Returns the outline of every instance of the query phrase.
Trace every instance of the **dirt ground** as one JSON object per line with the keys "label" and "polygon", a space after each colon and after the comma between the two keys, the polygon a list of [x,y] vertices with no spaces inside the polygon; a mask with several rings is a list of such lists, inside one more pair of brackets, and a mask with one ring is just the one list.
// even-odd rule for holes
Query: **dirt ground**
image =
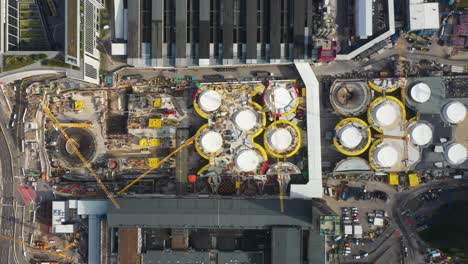
{"label": "dirt ground", "polygon": [[465,119],[462,123],[457,126],[455,136],[457,142],[464,144],[465,147],[468,148],[468,118],[465,118]]}

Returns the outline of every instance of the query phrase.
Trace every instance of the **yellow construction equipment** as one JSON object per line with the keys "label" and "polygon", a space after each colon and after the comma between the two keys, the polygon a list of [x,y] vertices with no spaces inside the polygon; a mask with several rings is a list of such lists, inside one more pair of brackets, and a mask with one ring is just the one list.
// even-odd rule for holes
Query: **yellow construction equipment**
{"label": "yellow construction equipment", "polygon": [[61,127],[65,127],[80,128],[89,128],[93,125],[90,123],[58,123],[57,125]]}
{"label": "yellow construction equipment", "polygon": [[156,108],[160,108],[161,106],[161,102],[162,102],[161,98],[155,98],[155,100],[153,102],[153,107]]}
{"label": "yellow construction equipment", "polygon": [[74,241],[70,243],[65,247],[63,248],[63,252],[65,252],[69,250],[74,246],[75,246],[76,242]]}
{"label": "yellow construction equipment", "polygon": [[161,139],[157,138],[151,138],[150,137],[149,142],[150,147],[159,147],[161,144]]}
{"label": "yellow construction equipment", "polygon": [[[403,40],[404,38],[401,33],[398,42],[399,66],[400,87],[401,95],[401,100],[405,105],[406,99],[405,83],[406,81],[404,70],[403,59]],[[406,166],[408,159],[408,132],[407,121],[403,114],[402,116],[403,122],[402,124],[403,128],[403,137],[404,143],[403,160],[402,160],[406,168]]]}
{"label": "yellow construction equipment", "polygon": [[[107,196],[116,208],[120,208],[120,206],[104,184],[94,170],[91,165],[82,154],[79,150],[77,146],[75,144],[71,144],[69,145],[85,166],[93,176]],[[44,111],[54,124],[66,140],[67,142],[71,139],[70,138],[63,128],[57,124],[60,124],[53,114],[52,113],[49,108],[44,102],[42,105]]]}
{"label": "yellow construction equipment", "polygon": [[396,173],[390,173],[389,176],[389,185],[391,185],[395,186],[399,185],[399,175]]}
{"label": "yellow construction equipment", "polygon": [[409,186],[412,187],[416,187],[418,186],[420,182],[419,183],[419,178],[417,174],[413,173],[408,175],[409,181]]}
{"label": "yellow construction equipment", "polygon": [[147,148],[147,140],[144,138],[143,138],[139,140],[139,144],[140,148],[144,149]]}
{"label": "yellow construction equipment", "polygon": [[150,164],[150,168],[142,174],[127,185],[118,192],[119,195],[125,192],[132,186],[138,182],[143,178],[149,174],[158,167],[165,162],[175,155],[183,149],[191,145],[195,142],[196,136],[195,134],[194,136],[190,138],[183,143],[176,149],[167,156],[162,159],[152,166]]}
{"label": "yellow construction equipment", "polygon": [[30,246],[29,243],[23,240],[16,239],[12,237],[1,234],[0,235],[0,239],[11,241],[18,244],[23,245],[26,247],[30,248],[30,249],[39,251],[44,254],[49,255],[54,255],[54,256],[72,261],[74,260],[73,257],[66,255],[67,254],[52,252],[47,250],[48,248],[48,243],[40,241],[38,241],[33,245],[35,246]]}
{"label": "yellow construction equipment", "polygon": [[158,158],[149,158],[148,161],[148,166],[151,168],[157,168],[159,166],[160,162]]}
{"label": "yellow construction equipment", "polygon": [[74,101],[74,109],[75,111],[79,111],[83,110],[84,106],[84,103],[81,101]]}
{"label": "yellow construction equipment", "polygon": [[148,123],[149,128],[161,128],[162,126],[162,120],[158,118],[150,118],[149,121],[149,125]]}

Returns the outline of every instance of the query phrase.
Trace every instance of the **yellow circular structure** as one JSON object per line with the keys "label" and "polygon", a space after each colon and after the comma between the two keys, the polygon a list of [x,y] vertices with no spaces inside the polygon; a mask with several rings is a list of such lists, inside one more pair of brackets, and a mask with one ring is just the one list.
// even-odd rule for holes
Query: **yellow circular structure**
{"label": "yellow circular structure", "polygon": [[202,148],[201,143],[200,145],[200,140],[204,132],[206,132],[208,127],[208,124],[205,124],[199,128],[197,132],[194,144],[195,145],[195,149],[201,157],[208,160],[210,159],[210,155],[205,153],[205,152]]}
{"label": "yellow circular structure", "polygon": [[[397,122],[398,118],[406,120],[406,110],[402,102],[395,97],[391,96],[387,96],[385,97],[379,97],[372,101],[368,109],[367,114],[368,121],[371,126],[378,132],[382,132],[382,125],[387,125],[392,126]],[[395,114],[394,104],[398,105],[400,113],[396,113]],[[380,125],[376,122],[375,118],[379,119],[379,118],[383,119]],[[383,106],[381,106],[384,101],[385,100],[393,105],[388,104]],[[399,117],[398,114],[402,114]]]}
{"label": "yellow circular structure", "polygon": [[264,144],[267,152],[274,157],[279,158],[290,157],[296,154],[299,150],[301,146],[302,141],[300,129],[296,125],[290,121],[286,120],[279,120],[272,123],[266,130],[264,134]]}
{"label": "yellow circular structure", "polygon": [[[383,91],[383,89],[381,87],[374,83],[373,82],[372,80],[369,80],[368,83],[369,86],[374,90],[380,93],[384,92]],[[386,89],[385,90],[386,93],[390,93],[395,91],[400,87],[397,85],[393,86],[392,88]]]}
{"label": "yellow circular structure", "polygon": [[209,167],[210,169],[210,163],[207,164],[197,171],[197,175],[199,176],[205,172]]}
{"label": "yellow circular structure", "polygon": [[212,89],[208,89],[206,90],[198,90],[198,92],[195,96],[193,101],[193,105],[195,110],[198,114],[199,115],[204,118],[207,119],[209,114],[216,111],[221,107],[223,100],[222,94],[221,94],[217,91]]}
{"label": "yellow circular structure", "polygon": [[372,145],[369,150],[369,162],[372,169],[376,170],[377,168],[390,169],[396,165],[401,161],[401,154],[398,149],[395,145],[381,139],[377,139]]}
{"label": "yellow circular structure", "polygon": [[368,125],[362,119],[356,118],[347,118],[342,120],[335,126],[335,130],[336,134],[333,138],[333,143],[337,150],[343,154],[347,156],[356,156],[361,154],[365,152],[369,147],[371,143],[371,131]]}
{"label": "yellow circular structure", "polygon": [[382,139],[378,139],[370,146],[369,153],[369,163],[372,169],[375,170],[376,168],[376,166],[373,159],[373,152],[374,152],[376,147],[382,142]]}

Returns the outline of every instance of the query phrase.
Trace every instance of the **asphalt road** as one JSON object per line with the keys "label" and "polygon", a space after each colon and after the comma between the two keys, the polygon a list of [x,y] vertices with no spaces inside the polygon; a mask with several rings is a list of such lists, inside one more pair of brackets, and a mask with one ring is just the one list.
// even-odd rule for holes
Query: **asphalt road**
{"label": "asphalt road", "polygon": [[[16,185],[21,183],[21,179],[14,176],[19,176],[19,171],[20,161],[15,143],[14,136],[18,131],[14,129],[8,130],[4,125],[9,123],[9,116],[2,114],[0,117],[0,166],[1,174],[0,172],[1,193],[0,191],[1,204],[0,233],[13,239],[18,240],[23,240],[24,225],[24,221],[23,217],[24,213],[20,196],[15,191]],[[10,240],[2,239],[0,242],[0,264],[21,263],[28,263],[25,258],[24,253],[24,248],[22,243],[15,243]],[[3,99],[0,103],[4,105]],[[18,117],[16,122],[20,123]]]}
{"label": "asphalt road", "polygon": [[[14,237],[15,226],[16,222],[14,208],[13,209],[14,197],[13,189],[14,187],[13,170],[11,162],[11,158],[6,137],[3,132],[6,131],[2,129],[0,136],[0,144],[1,184],[1,193],[2,209],[0,229],[2,234],[10,237]],[[0,243],[0,259],[0,263],[14,263],[13,258],[13,241],[3,240]]]}

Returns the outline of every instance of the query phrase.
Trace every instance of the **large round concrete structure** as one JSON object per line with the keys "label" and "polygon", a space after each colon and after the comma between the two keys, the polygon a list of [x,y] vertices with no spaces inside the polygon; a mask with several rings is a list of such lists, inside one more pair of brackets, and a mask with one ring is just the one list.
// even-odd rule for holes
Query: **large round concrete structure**
{"label": "large round concrete structure", "polygon": [[348,156],[356,156],[362,154],[370,146],[371,140],[371,133],[370,129],[366,123],[362,120],[358,118],[346,118],[341,121],[336,125],[334,130],[336,131],[333,142],[338,151]]}
{"label": "large round concrete structure", "polygon": [[205,153],[213,154],[218,152],[222,149],[223,141],[222,135],[218,132],[214,131],[207,131],[200,136],[200,146]]}
{"label": "large round concrete structure", "polygon": [[429,85],[423,82],[417,82],[413,86],[412,85],[408,91],[408,98],[411,103],[425,103],[430,100],[431,94],[431,89]]}
{"label": "large round concrete structure", "polygon": [[368,86],[363,82],[337,82],[330,88],[330,101],[332,106],[336,112],[342,115],[349,116],[357,116],[365,112],[370,104],[372,95]]}
{"label": "large round concrete structure", "polygon": [[233,123],[235,124],[237,128],[243,131],[254,131],[260,123],[259,120],[259,114],[255,111],[249,108],[243,108],[233,114]]}
{"label": "large round concrete structure", "polygon": [[282,82],[273,82],[266,89],[263,95],[263,101],[271,110],[275,114],[279,116],[284,115],[294,112],[297,108],[299,101],[296,89],[290,83]]}
{"label": "large round concrete structure", "polygon": [[453,124],[458,124],[462,122],[463,122],[466,117],[467,113],[466,106],[462,103],[458,101],[454,101],[447,103],[442,109],[442,116],[446,122]]}
{"label": "large round concrete structure", "polygon": [[95,155],[97,145],[94,136],[90,130],[82,128],[68,128],[64,130],[68,136],[67,140],[61,133],[57,139],[57,147],[59,158],[65,162],[69,167],[77,167],[82,166],[82,162],[75,150],[78,149],[81,154],[87,161],[91,161]]}
{"label": "large round concrete structure", "polygon": [[218,110],[222,103],[222,97],[220,93],[216,91],[212,90],[205,90],[207,91],[202,91],[198,96],[198,104],[201,109],[205,112],[209,113]]}
{"label": "large round concrete structure", "polygon": [[371,148],[369,154],[369,158],[370,162],[374,167],[381,168],[390,168],[394,166],[401,160],[400,155],[397,148],[391,144],[387,142],[377,142],[377,144]]}
{"label": "large round concrete structure", "polygon": [[293,123],[289,121],[284,120],[280,120],[271,124],[267,129],[264,135],[264,142],[267,152],[271,155],[278,158],[283,157],[290,157],[295,154],[299,150],[301,142],[301,134],[299,128]]}
{"label": "large round concrete structure", "polygon": [[467,159],[467,150],[465,146],[459,143],[452,143],[448,145],[445,148],[444,154],[447,161],[452,165],[457,166],[463,164]]}
{"label": "large round concrete structure", "polygon": [[194,144],[195,148],[199,155],[206,159],[210,159],[212,157],[218,156],[222,151],[224,142],[223,137],[221,132],[217,130],[210,129],[206,123],[204,126],[200,127],[196,134],[196,138]]}
{"label": "large round concrete structure", "polygon": [[234,164],[237,169],[241,172],[254,172],[260,167],[263,160],[262,158],[255,149],[244,149],[242,150],[241,150],[237,153],[236,154],[234,158]]}
{"label": "large round concrete structure", "polygon": [[375,125],[377,130],[386,129],[390,129],[394,128],[400,124],[402,120],[406,118],[406,112],[402,103],[395,97],[388,96],[386,97],[379,97],[372,102],[368,110],[368,120],[371,125]]}
{"label": "large round concrete structure", "polygon": [[426,146],[431,143],[432,143],[433,135],[433,130],[432,125],[427,122],[423,121],[416,121],[409,124],[408,129],[409,137],[412,143],[418,146]]}

